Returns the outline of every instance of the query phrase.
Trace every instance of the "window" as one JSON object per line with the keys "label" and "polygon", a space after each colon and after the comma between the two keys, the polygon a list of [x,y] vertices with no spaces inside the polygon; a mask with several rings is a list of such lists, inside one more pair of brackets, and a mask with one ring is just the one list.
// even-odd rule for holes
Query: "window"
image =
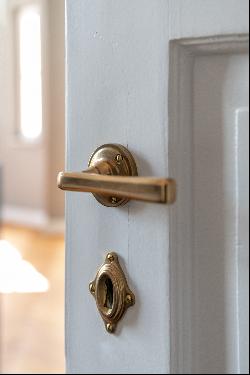
{"label": "window", "polygon": [[42,126],[43,122],[42,117],[42,86],[41,63],[41,12],[39,7],[35,5],[25,5],[18,10],[16,20],[16,25],[15,29],[17,34],[16,36],[18,53],[17,54],[17,76],[18,80],[17,85],[18,91],[17,95],[18,101],[18,111],[17,109],[18,117],[18,135],[22,138],[28,141],[36,140],[42,135]]}

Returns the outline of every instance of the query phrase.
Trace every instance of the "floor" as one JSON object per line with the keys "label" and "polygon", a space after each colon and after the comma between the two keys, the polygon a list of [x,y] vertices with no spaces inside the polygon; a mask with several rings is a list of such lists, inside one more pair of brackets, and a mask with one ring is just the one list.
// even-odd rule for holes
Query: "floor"
{"label": "floor", "polygon": [[0,372],[6,374],[15,373],[22,374],[27,373],[61,374],[65,372],[64,369],[64,241],[63,236],[45,234],[38,231],[25,228],[10,226],[3,226],[1,233],[1,239],[6,241],[17,249],[21,254],[24,260],[30,262],[35,269],[47,279],[50,286],[47,292],[39,293],[22,293],[0,294],[0,351],[1,355],[0,362]]}

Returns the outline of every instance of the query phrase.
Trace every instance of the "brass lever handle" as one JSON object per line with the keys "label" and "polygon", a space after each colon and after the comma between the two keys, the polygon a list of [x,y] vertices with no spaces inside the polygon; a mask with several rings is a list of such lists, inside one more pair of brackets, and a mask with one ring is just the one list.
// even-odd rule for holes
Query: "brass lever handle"
{"label": "brass lever handle", "polygon": [[91,157],[89,163],[89,167],[86,171],[80,172],[61,172],[58,176],[58,187],[63,190],[83,192],[91,192],[100,203],[106,206],[113,207],[125,204],[131,199],[157,203],[174,203],[176,194],[176,185],[173,179],[145,177],[138,177],[136,164],[132,155],[126,148],[120,145],[112,144],[108,144],[98,148]]}

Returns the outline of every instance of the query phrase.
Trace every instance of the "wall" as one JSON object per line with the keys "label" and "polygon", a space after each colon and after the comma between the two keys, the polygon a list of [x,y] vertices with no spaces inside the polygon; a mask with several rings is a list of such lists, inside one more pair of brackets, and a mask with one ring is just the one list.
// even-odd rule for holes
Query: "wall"
{"label": "wall", "polygon": [[4,203],[3,218],[9,221],[18,220],[25,216],[28,221],[34,221],[41,224],[51,219],[62,217],[64,212],[63,195],[56,187],[56,173],[63,168],[64,164],[64,2],[60,0],[41,1],[44,17],[43,50],[43,62],[44,84],[43,90],[44,114],[44,139],[39,144],[24,144],[17,140],[14,134],[15,124],[15,105],[13,43],[13,39],[11,19],[13,6],[23,1],[21,0],[0,0],[0,85],[2,89],[0,93],[0,162],[3,166],[3,199]]}
{"label": "wall", "polygon": [[50,161],[50,186],[49,209],[50,215],[53,217],[64,216],[64,193],[57,188],[56,181],[57,175],[59,171],[64,169],[64,159],[65,139],[64,135],[65,113],[65,82],[64,75],[65,77],[64,34],[64,0],[54,0],[49,1],[50,41],[50,123],[50,145],[49,149]]}

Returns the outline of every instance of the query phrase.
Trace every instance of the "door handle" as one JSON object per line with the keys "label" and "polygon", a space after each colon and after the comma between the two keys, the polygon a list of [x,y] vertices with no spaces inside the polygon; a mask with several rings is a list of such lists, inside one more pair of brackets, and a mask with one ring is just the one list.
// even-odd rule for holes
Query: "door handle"
{"label": "door handle", "polygon": [[58,176],[58,187],[63,190],[82,192],[91,192],[100,203],[109,207],[115,207],[123,205],[132,199],[135,200],[158,203],[165,203],[169,204],[174,202],[176,198],[176,184],[173,179],[148,177],[138,177],[137,168],[135,161],[131,153],[123,146],[115,144],[106,144],[97,149],[90,158],[87,170],[80,172],[60,172]]}

